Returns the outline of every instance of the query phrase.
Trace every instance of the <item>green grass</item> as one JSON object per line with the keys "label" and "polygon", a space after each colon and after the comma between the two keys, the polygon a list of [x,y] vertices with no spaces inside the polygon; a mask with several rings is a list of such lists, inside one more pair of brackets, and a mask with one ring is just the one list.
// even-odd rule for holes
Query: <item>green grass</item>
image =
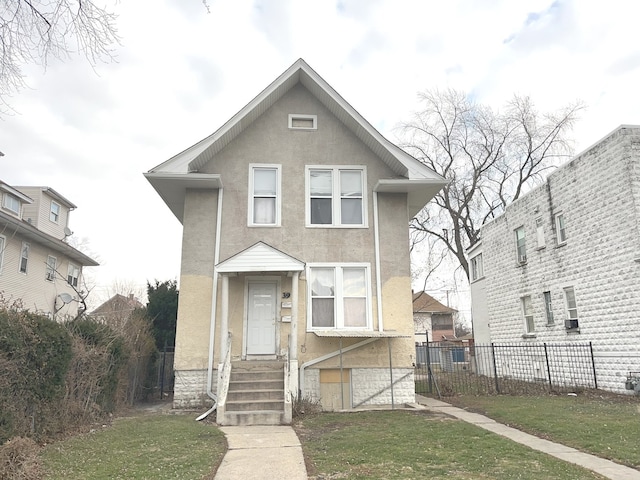
{"label": "green grass", "polygon": [[573,479],[604,478],[591,472],[533,450],[464,422],[424,412],[394,411],[376,411],[352,413],[328,413],[309,416],[296,422],[295,427],[303,447],[310,478],[386,479],[505,479],[538,480],[542,478]]}
{"label": "green grass", "polygon": [[482,413],[498,421],[535,435],[540,436],[619,463],[640,469],[640,398],[608,395],[591,395],[522,397],[512,396],[464,396],[445,398],[443,400],[476,412]]}
{"label": "green grass", "polygon": [[46,446],[42,454],[43,465],[47,474],[46,479],[93,479],[191,479],[211,478],[210,474],[219,464],[226,449],[226,441],[223,434],[215,426],[196,422],[191,415],[147,415],[116,420],[112,426],[101,428],[97,432],[81,435]]}

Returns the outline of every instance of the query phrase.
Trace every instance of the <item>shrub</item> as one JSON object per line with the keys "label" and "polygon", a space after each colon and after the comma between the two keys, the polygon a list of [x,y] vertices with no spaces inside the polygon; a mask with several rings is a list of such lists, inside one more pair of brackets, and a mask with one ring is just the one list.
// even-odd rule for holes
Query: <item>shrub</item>
{"label": "shrub", "polygon": [[31,439],[20,437],[16,437],[0,447],[0,478],[5,479],[28,480],[36,480],[40,479],[42,473],[39,458],[39,446]]}

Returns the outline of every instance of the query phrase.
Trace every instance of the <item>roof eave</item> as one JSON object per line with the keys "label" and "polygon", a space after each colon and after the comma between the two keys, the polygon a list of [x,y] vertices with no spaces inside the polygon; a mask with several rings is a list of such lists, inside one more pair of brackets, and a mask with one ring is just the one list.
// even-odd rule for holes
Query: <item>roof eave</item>
{"label": "roof eave", "polygon": [[426,178],[413,180],[403,179],[379,179],[374,188],[374,192],[385,193],[406,193],[408,197],[408,209],[410,218],[414,216],[431,200],[437,195],[437,193],[449,182],[442,178],[438,178],[430,179]]}

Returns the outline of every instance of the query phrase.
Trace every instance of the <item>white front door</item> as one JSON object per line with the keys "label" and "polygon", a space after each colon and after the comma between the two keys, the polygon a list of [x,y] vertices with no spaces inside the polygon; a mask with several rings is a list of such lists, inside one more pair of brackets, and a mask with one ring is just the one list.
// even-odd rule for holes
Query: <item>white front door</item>
{"label": "white front door", "polygon": [[275,282],[260,282],[252,283],[250,282],[248,286],[247,350],[246,350],[247,355],[274,355],[276,352],[276,323],[277,299],[276,294],[277,290],[277,286]]}

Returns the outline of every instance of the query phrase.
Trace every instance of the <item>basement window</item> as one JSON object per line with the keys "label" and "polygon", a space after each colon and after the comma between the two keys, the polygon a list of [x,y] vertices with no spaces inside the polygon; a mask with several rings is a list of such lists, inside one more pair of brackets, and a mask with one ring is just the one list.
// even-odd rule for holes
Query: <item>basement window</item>
{"label": "basement window", "polygon": [[313,130],[317,129],[317,115],[295,114],[289,114],[288,119],[288,126],[290,129]]}

